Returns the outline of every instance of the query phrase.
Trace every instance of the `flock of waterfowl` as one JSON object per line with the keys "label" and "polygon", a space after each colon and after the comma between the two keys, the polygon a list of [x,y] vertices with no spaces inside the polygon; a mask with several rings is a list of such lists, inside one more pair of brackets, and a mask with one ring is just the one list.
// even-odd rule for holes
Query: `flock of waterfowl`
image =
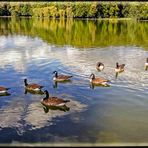
{"label": "flock of waterfowl", "polygon": [[[46,90],[43,92],[42,89],[45,86],[42,86],[38,84],[32,83],[28,84],[27,79],[24,79],[24,84],[26,92],[27,91],[35,92],[39,92],[42,91],[46,96],[41,100],[41,103],[46,106],[62,106],[66,104],[66,103],[70,101],[71,100],[64,100],[60,98],[52,96],[50,98],[48,91]],[[103,78],[97,77],[97,79],[93,73],[90,76],[90,83],[93,85],[107,85],[108,81],[109,82],[111,81]],[[54,71],[53,74],[54,74],[53,81],[58,82],[63,82],[68,81],[70,80],[72,76],[68,75],[64,75],[60,74],[60,76],[57,71]],[[115,72],[118,73],[123,72],[124,70],[125,64],[118,65],[120,64],[118,63],[116,63]],[[99,62],[96,64],[96,68],[98,71],[102,71],[105,67],[103,63]],[[8,92],[7,91],[11,88],[5,88],[7,87],[0,86],[0,94],[4,94]],[[147,57],[145,64],[145,70],[147,70],[148,68],[148,59]]]}

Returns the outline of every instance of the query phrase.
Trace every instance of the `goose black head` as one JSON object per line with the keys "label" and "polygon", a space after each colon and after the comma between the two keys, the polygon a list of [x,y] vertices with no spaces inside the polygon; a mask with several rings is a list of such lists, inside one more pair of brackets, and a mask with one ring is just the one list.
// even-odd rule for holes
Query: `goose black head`
{"label": "goose black head", "polygon": [[28,79],[24,79],[25,86],[27,86],[28,85],[27,80]]}
{"label": "goose black head", "polygon": [[92,73],[90,76],[91,79],[95,79],[95,75]]}
{"label": "goose black head", "polygon": [[116,62],[116,68],[120,67],[119,66],[118,62]]}
{"label": "goose black head", "polygon": [[44,92],[46,95],[44,99],[42,100],[45,100],[49,98],[49,94],[47,90],[44,91]]}
{"label": "goose black head", "polygon": [[59,72],[55,71],[52,73],[55,74],[55,77],[58,77],[58,73]]}

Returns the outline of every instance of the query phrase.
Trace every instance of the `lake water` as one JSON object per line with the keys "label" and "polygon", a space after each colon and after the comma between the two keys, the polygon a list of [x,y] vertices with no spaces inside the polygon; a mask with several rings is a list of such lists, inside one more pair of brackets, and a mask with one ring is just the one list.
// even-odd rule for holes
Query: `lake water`
{"label": "lake water", "polygon": [[[0,18],[0,86],[12,88],[8,91],[10,95],[4,96],[0,96],[0,144],[8,144],[12,145],[25,143],[33,145],[38,144],[46,145],[51,144],[94,144],[98,145],[103,144],[142,144],[148,142],[148,88],[148,71],[144,70],[144,65],[148,56],[148,22],[122,21],[106,21],[84,20],[62,20],[34,19]],[[64,108],[45,108],[39,101],[46,95],[25,93],[24,82],[24,78],[28,78],[28,83],[37,83],[44,86],[43,90],[48,90],[50,95],[59,97],[70,100]],[[110,80],[110,87],[92,87],[89,81],[89,77],[92,72],[98,77],[102,77]],[[71,82],[55,84],[52,79],[53,76],[52,72],[56,70],[61,74],[66,74],[73,75]],[[115,70],[116,62],[125,64],[125,71],[116,77]],[[96,71],[96,63],[99,61],[105,64],[105,69],[101,72]]]}

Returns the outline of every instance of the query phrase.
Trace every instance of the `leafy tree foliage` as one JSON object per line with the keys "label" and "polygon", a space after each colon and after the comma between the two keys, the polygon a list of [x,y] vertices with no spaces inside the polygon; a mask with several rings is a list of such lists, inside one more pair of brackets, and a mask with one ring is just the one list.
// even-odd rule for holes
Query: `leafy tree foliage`
{"label": "leafy tree foliage", "polygon": [[40,3],[30,2],[4,2],[0,3],[0,16],[27,16],[38,17],[59,18],[127,18],[127,17],[139,19],[148,19],[148,3],[146,2],[98,2],[89,2],[86,1],[82,2],[44,2]]}

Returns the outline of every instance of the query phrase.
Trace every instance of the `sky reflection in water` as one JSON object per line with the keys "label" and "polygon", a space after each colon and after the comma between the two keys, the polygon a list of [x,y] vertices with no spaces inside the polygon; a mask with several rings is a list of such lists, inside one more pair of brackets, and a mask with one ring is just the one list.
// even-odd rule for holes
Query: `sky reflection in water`
{"label": "sky reflection in water", "polygon": [[[9,90],[10,96],[1,96],[0,99],[0,136],[0,143],[9,143],[13,141],[24,142],[137,142],[146,142],[148,129],[147,125],[148,121],[147,116],[148,111],[147,107],[148,103],[147,99],[148,85],[148,78],[147,71],[144,70],[144,65],[148,52],[139,47],[133,46],[120,46],[116,47],[112,46],[101,48],[95,48],[81,49],[70,46],[64,46],[62,47],[49,44],[44,42],[38,38],[33,38],[25,36],[14,35],[9,37],[0,36],[0,48],[1,52],[0,59],[0,85],[12,88]],[[58,96],[65,99],[70,99],[70,103],[67,104],[66,109],[52,108],[53,109],[44,108],[40,101],[45,95],[27,93],[25,94],[24,84],[23,82],[24,78],[28,78],[28,83],[37,83],[43,85],[45,89],[49,90],[50,95],[54,96]],[[92,72],[97,76],[103,77],[111,80],[111,87],[94,87],[93,90],[90,86],[89,77]],[[73,76],[71,82],[55,84],[52,80],[52,73],[55,69],[60,73],[65,73]],[[116,61],[117,62],[126,64],[125,71],[116,77],[114,70]],[[106,65],[104,71],[98,72],[95,68],[95,64],[99,61],[103,62]]]}

